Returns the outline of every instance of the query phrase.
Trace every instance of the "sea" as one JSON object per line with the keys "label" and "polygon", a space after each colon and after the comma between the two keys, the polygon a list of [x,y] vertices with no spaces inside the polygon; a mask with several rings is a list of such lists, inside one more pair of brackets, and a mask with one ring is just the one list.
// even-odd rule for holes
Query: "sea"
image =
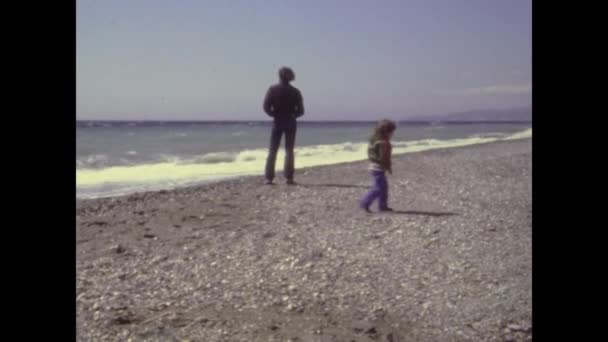
{"label": "sea", "polygon": [[[138,192],[164,190],[206,183],[234,177],[250,175],[262,175],[267,154],[272,123],[267,121],[202,121],[76,121],[76,196],[81,199],[117,196]],[[392,140],[393,154],[409,153],[431,149],[446,148],[532,137],[532,125],[528,122],[399,122]],[[367,141],[376,122],[321,122],[303,121],[298,123],[295,153],[296,178],[298,168],[363,160],[367,159]],[[276,162],[277,178],[281,177],[284,154],[282,142]]]}

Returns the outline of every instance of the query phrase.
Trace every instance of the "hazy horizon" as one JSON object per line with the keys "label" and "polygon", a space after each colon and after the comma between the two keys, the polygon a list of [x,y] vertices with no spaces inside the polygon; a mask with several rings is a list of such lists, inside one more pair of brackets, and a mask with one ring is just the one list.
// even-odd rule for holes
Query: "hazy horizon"
{"label": "hazy horizon", "polygon": [[247,1],[133,0],[128,2],[77,0],[77,120],[164,121],[268,121],[260,106],[268,86],[277,82],[277,69],[283,65],[291,66],[297,75],[293,85],[302,90],[306,110],[305,121],[374,121],[380,116],[403,120],[409,118],[475,110],[531,107],[531,2],[526,0],[496,1],[471,0],[387,1]]}

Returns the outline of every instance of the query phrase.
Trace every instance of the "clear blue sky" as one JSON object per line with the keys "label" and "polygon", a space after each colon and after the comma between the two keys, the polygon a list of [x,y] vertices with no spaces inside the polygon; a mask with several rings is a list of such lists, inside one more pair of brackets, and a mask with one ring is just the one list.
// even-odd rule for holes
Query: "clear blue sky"
{"label": "clear blue sky", "polygon": [[267,118],[261,108],[263,97],[268,87],[277,81],[277,69],[284,65],[291,66],[297,75],[294,85],[302,91],[309,120],[376,119],[381,116],[396,118],[487,108],[505,108],[527,106],[531,104],[531,0],[198,0],[77,0],[77,119],[186,119],[263,120]]}

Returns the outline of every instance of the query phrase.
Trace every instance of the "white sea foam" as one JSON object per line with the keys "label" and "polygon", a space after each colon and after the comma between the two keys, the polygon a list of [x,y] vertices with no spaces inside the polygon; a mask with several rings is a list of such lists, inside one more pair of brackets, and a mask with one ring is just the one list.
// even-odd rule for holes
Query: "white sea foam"
{"label": "white sea foam", "polygon": [[[247,175],[262,175],[268,149],[252,149],[238,152],[224,152],[208,153],[189,160],[182,160],[173,156],[164,156],[163,160],[157,163],[101,168],[93,168],[108,159],[103,155],[92,156],[85,162],[77,162],[78,167],[76,171],[77,196],[84,197],[112,196],[120,193],[171,188],[231,177]],[[346,143],[296,147],[296,168],[358,161],[367,159],[367,142],[344,142]],[[396,141],[392,142],[394,154],[409,153],[440,148],[447,148],[485,143],[494,141],[530,138],[533,130],[529,129],[506,137],[488,136],[473,136],[468,138],[447,140],[427,139],[415,141]],[[277,172],[282,170],[284,158],[284,150],[280,149],[277,156],[276,167]],[[81,164],[93,166],[85,169]]]}

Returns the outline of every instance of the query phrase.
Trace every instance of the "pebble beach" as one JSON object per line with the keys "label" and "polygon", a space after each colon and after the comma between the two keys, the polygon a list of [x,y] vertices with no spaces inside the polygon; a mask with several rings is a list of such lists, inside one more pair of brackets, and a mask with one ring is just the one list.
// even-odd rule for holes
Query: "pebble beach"
{"label": "pebble beach", "polygon": [[358,208],[358,201],[372,184],[365,161],[305,168],[296,167],[295,186],[286,185],[279,171],[274,185],[265,185],[263,177],[249,176],[186,188],[76,201],[77,341],[496,341],[532,341],[532,165],[531,138],[396,155],[393,159],[393,175],[388,177],[390,206],[396,211],[378,213],[375,203],[370,215]]}

